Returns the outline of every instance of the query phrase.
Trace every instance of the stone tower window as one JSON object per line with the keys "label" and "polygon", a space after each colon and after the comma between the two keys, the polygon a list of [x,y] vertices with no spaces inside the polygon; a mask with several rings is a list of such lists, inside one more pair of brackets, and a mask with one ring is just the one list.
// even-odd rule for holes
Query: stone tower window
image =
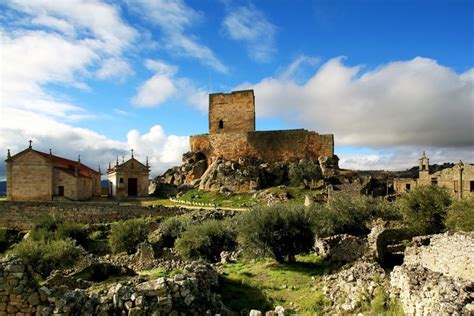
{"label": "stone tower window", "polygon": [[219,129],[223,129],[224,127],[224,123],[222,119],[220,120],[219,121]]}

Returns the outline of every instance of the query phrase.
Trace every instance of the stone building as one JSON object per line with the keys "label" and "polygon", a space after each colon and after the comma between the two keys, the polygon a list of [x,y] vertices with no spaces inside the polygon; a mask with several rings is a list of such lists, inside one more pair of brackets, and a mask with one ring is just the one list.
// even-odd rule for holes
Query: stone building
{"label": "stone building", "polygon": [[28,148],[12,156],[9,149],[6,161],[7,165],[7,200],[51,200],[56,199],[87,200],[94,196],[100,196],[100,181],[101,173],[85,165],[80,162],[80,157],[75,161],[54,155],[50,152],[46,153],[32,149],[31,140]]}
{"label": "stone building", "polygon": [[237,160],[242,157],[255,157],[268,162],[285,161],[292,159],[317,159],[321,157],[334,157],[334,138],[333,134],[322,135],[315,132],[302,129],[269,131],[256,131],[255,116],[255,99],[253,90],[245,90],[243,91],[234,91],[227,94],[219,93],[209,94],[209,133],[191,136],[190,141],[191,151],[205,154],[209,164],[214,159],[220,157],[226,160]]}
{"label": "stone building", "polygon": [[150,168],[148,162],[148,158],[146,158],[146,165],[143,164],[134,158],[133,149],[130,159],[119,164],[118,157],[117,158],[115,166],[109,166],[107,173],[109,184],[109,196],[120,198],[132,196],[141,197],[148,196],[148,191]]}
{"label": "stone building", "polygon": [[459,198],[463,198],[474,195],[474,165],[472,164],[460,162],[453,167],[444,169],[433,173],[430,172],[429,158],[426,155],[424,151],[419,161],[419,175],[417,179],[409,178],[397,178],[393,180],[393,187],[396,194],[406,192],[420,185],[435,185],[447,188],[452,195]]}

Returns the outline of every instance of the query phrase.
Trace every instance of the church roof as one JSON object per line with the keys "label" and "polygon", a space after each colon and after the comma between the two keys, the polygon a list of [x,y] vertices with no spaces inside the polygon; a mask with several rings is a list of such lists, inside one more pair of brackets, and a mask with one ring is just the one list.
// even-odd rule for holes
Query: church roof
{"label": "church roof", "polygon": [[27,152],[32,152],[36,153],[40,155],[47,160],[51,160],[54,163],[59,165],[54,167],[63,171],[68,171],[69,174],[75,175],[74,169],[78,166],[79,170],[78,176],[83,177],[89,178],[91,173],[100,174],[99,172],[83,164],[78,161],[74,161],[66,158],[43,152],[33,149],[30,147],[8,158],[6,161],[11,161]]}
{"label": "church roof", "polygon": [[121,163],[111,167],[108,169],[108,173],[110,173],[121,170],[121,169],[125,169],[128,164],[133,161],[133,162],[137,163],[138,166],[148,171],[150,170],[150,166],[149,168],[148,163],[147,161],[147,165],[145,165],[133,157],[128,160]]}

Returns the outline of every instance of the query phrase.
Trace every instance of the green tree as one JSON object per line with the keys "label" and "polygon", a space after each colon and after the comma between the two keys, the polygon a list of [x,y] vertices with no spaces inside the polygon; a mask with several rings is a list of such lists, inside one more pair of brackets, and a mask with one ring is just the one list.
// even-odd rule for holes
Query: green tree
{"label": "green tree", "polygon": [[465,231],[467,232],[474,231],[474,196],[469,197],[469,198],[461,200],[455,200],[449,208],[447,212],[446,225],[448,229],[456,231]]}
{"label": "green tree", "polygon": [[451,197],[448,191],[444,188],[432,185],[425,186],[419,186],[409,192],[402,195],[397,201],[397,207],[402,215],[404,224],[415,233],[420,234],[433,234],[442,232],[445,227],[444,223],[448,207],[451,205]]}
{"label": "green tree", "polygon": [[264,208],[256,208],[244,214],[243,215],[237,227],[238,231],[238,240],[240,245],[247,254],[260,257],[272,256],[277,262],[282,263],[284,262],[291,263],[295,262],[295,255],[301,253],[309,251],[314,243],[313,219],[310,211],[301,206],[294,206],[282,204],[278,204],[273,206]]}

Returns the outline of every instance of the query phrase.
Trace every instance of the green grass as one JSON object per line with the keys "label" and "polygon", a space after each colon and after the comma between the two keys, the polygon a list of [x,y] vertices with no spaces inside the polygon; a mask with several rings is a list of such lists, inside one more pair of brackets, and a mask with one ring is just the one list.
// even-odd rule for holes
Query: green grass
{"label": "green grass", "polygon": [[[306,255],[297,257],[297,263],[290,265],[277,263],[273,260],[269,259],[254,262],[246,259],[234,263],[226,264],[222,267],[224,274],[221,278],[223,300],[225,304],[235,311],[239,311],[245,308],[250,309],[269,310],[278,305],[282,305],[287,309],[291,309],[299,315],[313,315],[323,310],[321,306],[327,303],[316,279],[330,266],[319,257],[312,255]],[[295,305],[290,305],[291,301]]]}
{"label": "green grass", "polygon": [[252,197],[253,194],[247,193],[232,194],[228,196],[216,192],[202,191],[194,189],[187,192],[178,198],[181,200],[202,203],[209,203],[214,204],[221,207],[236,207],[243,208],[251,206],[255,203]]}
{"label": "green grass", "polygon": [[[253,193],[233,193],[227,196],[218,192],[211,192],[194,189],[187,192],[178,198],[180,200],[191,202],[210,204],[214,204],[218,207],[223,208],[247,208],[258,205],[266,205],[266,200],[257,200],[253,198]],[[286,187],[284,188],[278,187],[267,188],[271,192],[277,194],[282,193],[286,191],[290,197],[289,203],[300,204],[304,204],[305,195],[318,193],[319,191],[303,189],[296,187]],[[167,199],[155,199],[153,200],[141,201],[140,204],[145,206],[152,205],[175,206],[184,206],[189,207],[189,204],[176,203]]]}

